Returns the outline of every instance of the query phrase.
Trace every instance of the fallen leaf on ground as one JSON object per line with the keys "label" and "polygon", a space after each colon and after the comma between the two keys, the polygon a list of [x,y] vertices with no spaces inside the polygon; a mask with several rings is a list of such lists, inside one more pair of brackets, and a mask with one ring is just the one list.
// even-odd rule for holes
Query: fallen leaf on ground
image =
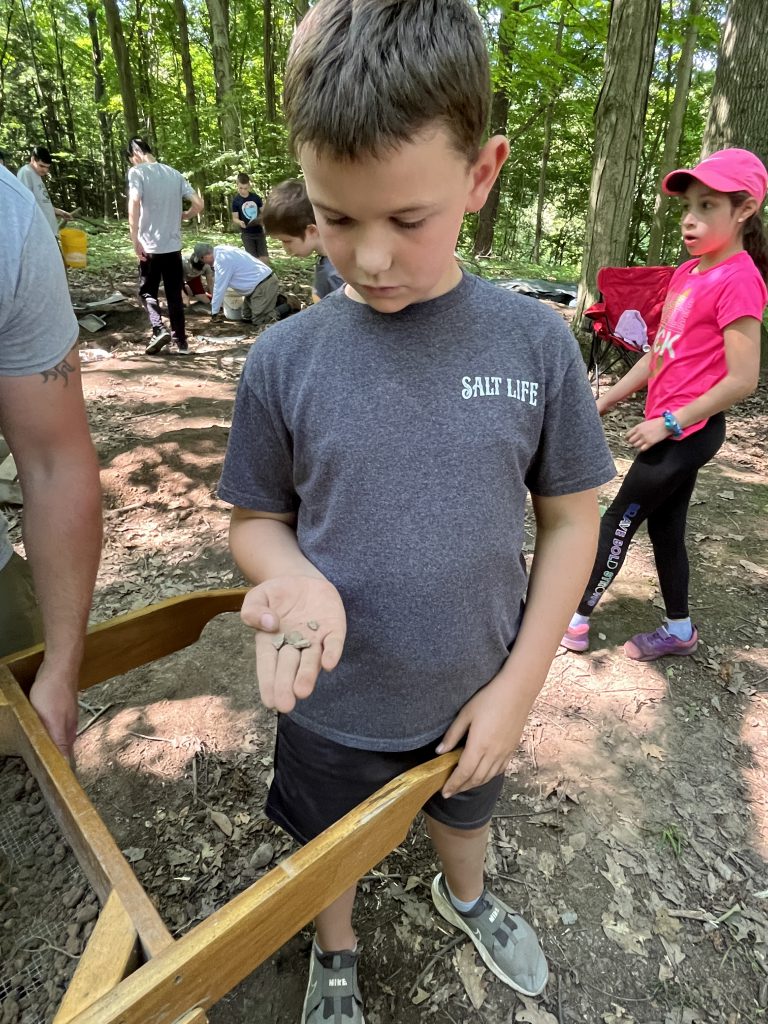
{"label": "fallen leaf on ground", "polygon": [[487,985],[484,979],[485,969],[478,965],[475,955],[474,946],[468,941],[461,948],[459,952],[454,953],[453,960],[460,978],[474,1009],[479,1010],[485,1001],[487,994]]}
{"label": "fallen leaf on ground", "polygon": [[534,1001],[524,996],[519,997],[524,1005],[523,1009],[518,1008],[514,1020],[523,1024],[558,1024],[557,1018],[551,1013],[537,1005]]}
{"label": "fallen leaf on ground", "polygon": [[211,811],[210,814],[211,819],[216,826],[229,838],[233,832],[233,826],[229,818],[225,813],[218,811]]}

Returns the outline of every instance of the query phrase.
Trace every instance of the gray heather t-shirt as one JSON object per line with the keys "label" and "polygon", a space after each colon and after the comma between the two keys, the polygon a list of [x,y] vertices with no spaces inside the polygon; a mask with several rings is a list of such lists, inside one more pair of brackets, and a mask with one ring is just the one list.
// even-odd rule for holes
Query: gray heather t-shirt
{"label": "gray heather t-shirt", "polygon": [[316,262],[314,274],[314,290],[320,299],[324,298],[328,295],[342,286],[344,281],[329,258],[324,255],[320,255]]}
{"label": "gray heather t-shirt", "polygon": [[[0,234],[0,305],[0,376],[25,376],[43,372],[61,362],[74,345],[78,334],[78,327],[71,304],[64,268],[56,242],[32,193],[4,168],[0,166],[0,210],[2,214],[2,230]],[[5,520],[0,514],[0,569],[6,565],[12,554]]]}
{"label": "gray heather t-shirt", "polygon": [[146,253],[163,253],[180,251],[182,247],[181,230],[181,217],[183,210],[183,198],[191,199],[196,192],[181,173],[161,162],[139,164],[128,171],[129,197],[138,196],[141,201],[138,235],[140,242]]}
{"label": "gray heather t-shirt", "polygon": [[58,232],[58,223],[53,205],[42,177],[34,170],[30,164],[25,164],[18,170],[17,177],[27,189],[31,191],[42,211],[48,224],[55,236]]}
{"label": "gray heather t-shirt", "polygon": [[522,554],[526,492],[555,497],[595,487],[613,478],[614,470],[576,341],[559,316],[538,303],[467,274],[452,292],[394,314],[381,314],[338,291],[311,308],[270,328],[251,350],[240,383],[219,494],[224,500],[247,509],[296,514],[299,548],[341,592],[349,630],[340,664],[333,672],[321,674],[313,694],[292,713],[297,723],[339,743],[374,750],[412,750],[442,735],[466,701],[498,673],[516,637],[527,581]]}

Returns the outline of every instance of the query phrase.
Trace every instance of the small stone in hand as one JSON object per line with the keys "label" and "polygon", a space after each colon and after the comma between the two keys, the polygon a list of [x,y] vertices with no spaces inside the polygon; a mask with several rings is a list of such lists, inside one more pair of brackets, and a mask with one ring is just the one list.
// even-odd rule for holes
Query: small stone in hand
{"label": "small stone in hand", "polygon": [[314,620],[309,620],[307,623],[308,628],[309,628],[314,631],[315,631],[319,628],[319,624]]}
{"label": "small stone in hand", "polygon": [[311,642],[307,639],[298,631],[292,631],[285,635],[285,643],[297,649],[304,649],[311,646]]}
{"label": "small stone in hand", "polygon": [[285,634],[281,632],[275,635],[272,639],[272,643],[274,647],[278,650],[286,643],[286,638]]}

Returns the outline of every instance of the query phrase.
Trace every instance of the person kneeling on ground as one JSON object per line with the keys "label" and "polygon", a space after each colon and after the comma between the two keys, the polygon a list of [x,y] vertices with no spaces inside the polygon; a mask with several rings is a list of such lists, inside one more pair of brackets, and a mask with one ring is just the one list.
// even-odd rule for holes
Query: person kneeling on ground
{"label": "person kneeling on ground", "polygon": [[214,286],[210,313],[215,316],[221,309],[224,297],[228,288],[243,296],[242,321],[247,324],[262,325],[284,318],[299,310],[280,293],[279,281],[273,271],[260,260],[234,246],[224,245],[213,246],[209,243],[199,242],[194,249],[191,264],[194,269],[201,270],[205,266],[214,267]]}
{"label": "person kneeling on ground", "polygon": [[268,235],[280,241],[289,256],[303,258],[313,254],[317,255],[312,292],[313,301],[317,302],[342,287],[345,283],[328,256],[319,233],[313,208],[309,200],[304,183],[296,179],[288,179],[275,186],[269,194],[262,210],[261,221]]}
{"label": "person kneeling on ground", "polygon": [[210,305],[214,284],[214,273],[212,267],[204,264],[199,267],[193,266],[192,257],[182,256],[184,279],[183,296],[185,303],[198,302]]}

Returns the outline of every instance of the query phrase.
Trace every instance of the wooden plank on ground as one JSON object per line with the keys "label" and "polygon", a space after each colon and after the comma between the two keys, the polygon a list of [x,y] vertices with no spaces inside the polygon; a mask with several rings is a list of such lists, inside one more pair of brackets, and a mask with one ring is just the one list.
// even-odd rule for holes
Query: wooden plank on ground
{"label": "wooden plank on ground", "polygon": [[88,1008],[101,997],[114,989],[138,965],[138,936],[128,914],[117,893],[113,891],[109,896],[103,908],[54,1019],[52,1024],[68,1024],[79,1013]]}
{"label": "wooden plank on ground", "polygon": [[0,664],[0,691],[19,723],[18,740],[21,755],[38,783],[48,806],[77,859],[103,905],[114,888],[117,892],[138,934],[146,957],[157,955],[173,943],[172,937],[114,840],[80,785],[66,760],[55,745],[9,671]]}
{"label": "wooden plank on ground", "polygon": [[430,795],[443,785],[458,760],[458,752],[450,752],[395,779],[329,829],[277,867],[131,975],[114,990],[76,1018],[70,1024],[174,1024],[187,1007],[209,1008],[405,839],[409,825]]}
{"label": "wooden plank on ground", "polygon": [[[83,663],[78,688],[84,689],[181,649],[195,642],[209,620],[225,612],[239,611],[248,588],[206,591],[172,598],[149,607],[118,616],[89,630],[86,637]],[[5,664],[26,691],[31,686],[43,657],[44,645],[37,645],[0,661],[0,665]]]}

